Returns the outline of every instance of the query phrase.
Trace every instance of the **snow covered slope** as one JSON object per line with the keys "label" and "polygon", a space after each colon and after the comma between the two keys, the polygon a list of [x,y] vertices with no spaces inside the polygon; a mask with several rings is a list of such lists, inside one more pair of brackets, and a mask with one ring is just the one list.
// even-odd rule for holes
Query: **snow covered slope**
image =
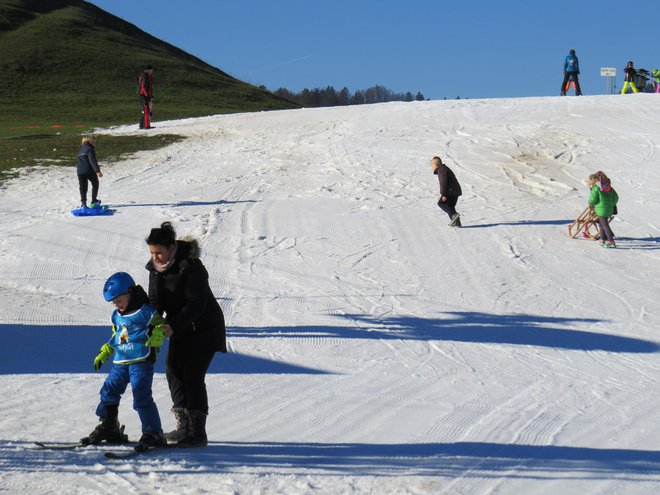
{"label": "snow covered slope", "polygon": [[[100,197],[119,211],[111,217],[77,218],[68,213],[77,201],[77,182],[73,168],[36,169],[10,181],[0,194],[0,493],[419,494],[636,494],[660,492],[659,363],[660,274],[660,96],[643,94],[619,96],[442,101],[222,116],[158,123],[153,132],[181,133],[190,138],[156,152],[146,152],[104,168]],[[108,334],[111,308],[100,295],[104,280],[115,271],[129,271],[142,285],[147,282],[145,237],[150,228],[172,220],[179,234],[196,236],[229,325],[230,354],[217,356],[207,380],[211,398],[208,449],[157,453],[127,462],[105,461],[100,449],[60,452],[32,451],[32,441],[67,442],[85,436],[96,424],[94,412],[105,373],[93,373],[92,359]],[[619,215],[612,225],[619,242],[616,250],[601,249],[594,241],[567,238],[567,226],[586,206],[588,173],[605,170],[620,195]],[[435,154],[444,158],[462,183],[464,193],[458,205],[464,228],[452,230],[437,205],[438,183],[427,162]],[[167,429],[173,426],[162,358],[153,390]],[[128,391],[119,414],[131,438],[139,436],[139,423]],[[134,134],[135,126],[102,132]],[[100,134],[97,153],[103,162],[103,138]]]}

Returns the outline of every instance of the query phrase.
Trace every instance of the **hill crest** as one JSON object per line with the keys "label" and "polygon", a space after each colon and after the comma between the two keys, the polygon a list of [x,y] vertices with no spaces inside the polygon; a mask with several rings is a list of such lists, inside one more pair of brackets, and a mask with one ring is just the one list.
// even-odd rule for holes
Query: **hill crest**
{"label": "hill crest", "polygon": [[158,120],[223,113],[293,108],[295,104],[237,79],[196,57],[87,2],[80,0],[56,0],[45,3],[34,0],[0,0],[0,83],[6,90],[0,100],[7,109],[5,119],[40,119],[52,116],[85,120],[96,125],[133,121],[137,112],[135,85],[137,76],[146,64],[156,66],[155,93],[158,100],[156,112]]}

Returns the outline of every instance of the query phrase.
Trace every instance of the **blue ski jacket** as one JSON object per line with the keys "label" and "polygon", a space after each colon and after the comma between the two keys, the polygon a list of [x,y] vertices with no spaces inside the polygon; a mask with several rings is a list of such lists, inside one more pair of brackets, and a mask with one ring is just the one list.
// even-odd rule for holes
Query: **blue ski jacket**
{"label": "blue ski jacket", "polygon": [[151,320],[157,312],[155,307],[148,303],[145,303],[138,309],[130,313],[122,315],[118,310],[114,311],[111,318],[113,326],[113,333],[111,338],[108,343],[115,350],[114,355],[113,362],[117,364],[128,364],[145,360],[150,356],[151,348],[144,344],[149,336]]}
{"label": "blue ski jacket", "polygon": [[577,56],[573,55],[568,55],[565,60],[564,67],[564,71],[569,73],[580,74],[579,66],[579,62]]}

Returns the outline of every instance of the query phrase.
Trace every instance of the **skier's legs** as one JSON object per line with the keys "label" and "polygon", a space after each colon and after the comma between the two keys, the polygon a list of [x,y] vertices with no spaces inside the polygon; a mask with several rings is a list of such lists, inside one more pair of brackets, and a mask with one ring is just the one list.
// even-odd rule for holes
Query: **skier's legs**
{"label": "skier's legs", "polygon": [[184,409],[187,408],[183,375],[183,369],[179,367],[174,368],[168,364],[166,371],[166,376],[173,405],[173,408],[180,408]]}
{"label": "skier's legs", "polygon": [[99,188],[99,181],[98,177],[95,173],[91,173],[87,175],[87,179],[92,185],[91,203],[96,203],[97,201],[98,192]]}
{"label": "skier's legs", "polygon": [[625,81],[622,89],[621,94],[626,94],[628,89],[629,86],[633,92],[634,93],[638,93],[639,91],[634,82],[630,81]]}
{"label": "skier's legs", "polygon": [[183,376],[182,357],[182,351],[181,346],[175,337],[170,340],[166,362],[166,376],[173,404],[173,408],[187,409]]}
{"label": "skier's legs", "polygon": [[568,88],[567,87],[569,80],[570,75],[568,72],[564,72],[564,76],[561,88],[560,96],[561,94],[562,96],[566,94]]}
{"label": "skier's legs", "polygon": [[150,107],[148,103],[143,106],[144,120],[144,128],[147,129],[151,127],[150,122],[150,116],[151,118],[150,111]]}
{"label": "skier's legs", "polygon": [[198,350],[195,354],[189,353],[181,359],[179,355],[172,356],[172,346],[170,345],[166,374],[173,404],[173,408],[192,409],[208,413],[208,399],[205,381],[205,375],[216,352],[211,349]]}
{"label": "skier's legs", "polygon": [[87,177],[86,175],[82,174],[78,174],[79,187],[81,202],[82,205],[86,205],[87,201],[88,182]]}
{"label": "skier's legs", "polygon": [[101,399],[96,411],[97,416],[101,418],[106,418],[108,413],[107,410],[110,408],[116,408],[119,404],[122,396],[125,391],[130,380],[128,370],[128,366],[124,365],[113,365],[101,389],[100,394]]}
{"label": "skier's legs", "polygon": [[153,363],[147,361],[128,365],[131,385],[133,393],[133,407],[137,412],[140,418],[142,426],[142,432],[154,432],[158,433],[162,432],[161,422],[157,407],[152,395],[153,369]]}
{"label": "skier's legs", "polygon": [[208,415],[208,398],[205,377],[212,360],[215,354],[215,349],[199,352],[194,360],[189,360],[184,370],[184,381],[187,409],[200,411]]}
{"label": "skier's legs", "polygon": [[149,99],[145,95],[140,95],[141,109],[142,113],[140,123],[140,128],[150,128],[150,123],[151,111]]}
{"label": "skier's legs", "polygon": [[614,235],[609,224],[608,217],[598,217],[600,228],[601,237],[600,239],[601,241],[610,242],[614,242]]}
{"label": "skier's legs", "polygon": [[437,204],[450,218],[456,213],[455,207],[458,197],[456,196],[447,196],[446,202],[439,200]]}
{"label": "skier's legs", "polygon": [[574,76],[574,84],[577,97],[578,96],[582,95],[582,94],[579,82],[578,76],[576,73]]}

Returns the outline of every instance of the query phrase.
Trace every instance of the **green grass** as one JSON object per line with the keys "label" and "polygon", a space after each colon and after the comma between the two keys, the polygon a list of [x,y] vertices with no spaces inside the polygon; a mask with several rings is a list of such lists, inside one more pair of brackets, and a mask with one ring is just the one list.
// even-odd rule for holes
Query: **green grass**
{"label": "green grass", "polygon": [[[82,0],[0,0],[0,158],[0,171],[13,166],[69,162],[75,156],[84,130],[139,122],[140,106],[137,94],[137,78],[146,65],[154,65],[154,121],[219,114],[297,108],[296,104],[236,79],[199,59]],[[99,139],[99,159],[116,157],[142,149],[167,144],[163,136],[103,138]]]}
{"label": "green grass", "polygon": [[[43,129],[31,129],[32,132],[22,132],[0,133],[0,181],[12,176],[16,169],[27,166],[43,166],[54,165],[75,167],[77,160],[76,156],[81,144],[81,132],[66,132]],[[97,135],[97,157],[101,166],[122,159],[138,151],[156,149],[184,139],[182,136],[172,134],[120,136],[104,135]]]}

